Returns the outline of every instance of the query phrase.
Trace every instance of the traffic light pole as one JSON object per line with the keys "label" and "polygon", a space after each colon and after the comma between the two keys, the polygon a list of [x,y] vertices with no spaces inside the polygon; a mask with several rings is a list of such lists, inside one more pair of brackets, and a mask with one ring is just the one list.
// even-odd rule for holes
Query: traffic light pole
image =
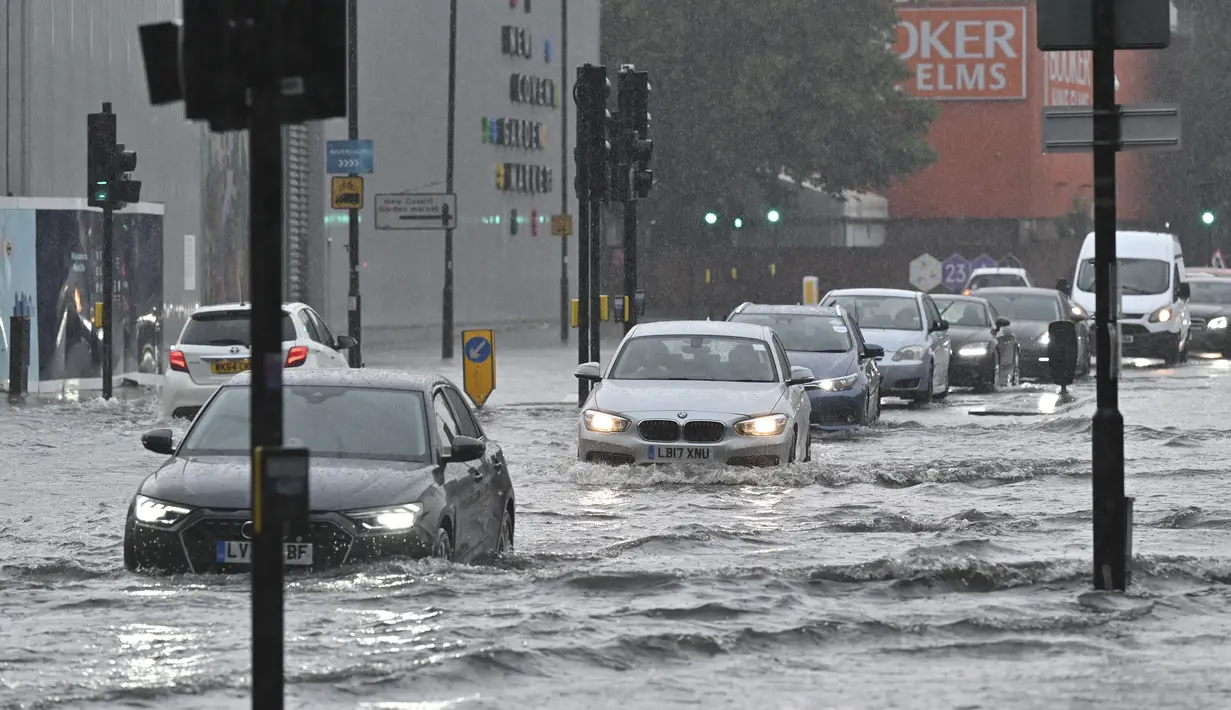
{"label": "traffic light pole", "polygon": [[[450,0],[448,92],[447,107],[447,137],[446,192],[450,194],[454,192],[455,115],[456,101],[457,12],[457,0]],[[454,276],[453,221],[445,229],[444,285],[442,295],[442,360],[453,360],[454,304]]]}
{"label": "traffic light pole", "polygon": [[268,490],[268,474],[260,467],[258,447],[280,447],[283,438],[282,359],[281,346],[282,294],[281,290],[282,240],[268,237],[282,233],[282,87],[282,2],[265,2],[250,4],[255,26],[248,36],[248,59],[252,80],[251,105],[249,114],[250,190],[251,387],[252,500],[254,509],[254,531],[252,553],[252,707],[256,710],[280,710],[283,706],[284,660],[284,621],[282,532],[271,495],[261,495],[262,490]]}
{"label": "traffic light pole", "polygon": [[[601,231],[602,201],[592,199],[589,211],[589,257],[590,261],[589,274],[589,300],[590,352],[589,361],[601,363],[601,323],[600,300],[601,277],[602,237]],[[593,170],[597,167],[592,165],[589,169]]]}
{"label": "traffic light pole", "polygon": [[[348,333],[356,342],[347,352],[350,368],[360,368],[363,364],[361,349],[363,343],[362,332],[359,258],[360,210],[351,208],[348,218],[349,239],[348,244],[349,280],[348,303]],[[357,0],[348,0],[347,10],[348,18],[347,48],[348,52],[348,138],[353,141],[359,140],[358,101]]]}
{"label": "traffic light pole", "polygon": [[[560,337],[562,343],[567,344],[569,339],[570,309],[568,267],[568,235],[561,236],[561,263],[560,290],[561,306]],[[561,215],[569,214],[568,183],[568,135],[566,130],[568,122],[568,101],[561,101],[561,198]],[[568,20],[567,1],[561,1],[561,86],[568,87]]]}
{"label": "traffic light pole", "polygon": [[1116,158],[1119,147],[1120,112],[1115,100],[1115,48],[1114,24],[1115,0],[1095,0],[1093,4],[1095,43],[1093,54],[1093,124],[1096,320],[1097,406],[1092,429],[1093,547],[1094,588],[1100,590],[1125,590],[1128,583],[1129,503],[1124,494],[1124,436],[1123,417],[1118,408],[1118,363],[1113,361],[1113,338],[1119,338],[1117,304],[1118,286],[1116,243],[1117,215],[1116,192]]}
{"label": "traffic light pole", "polygon": [[[103,205],[102,238],[103,236],[102,261],[103,282],[102,287],[103,352],[102,365],[102,396],[104,400],[111,400],[113,393],[113,348],[114,276],[114,224],[113,186],[109,186],[107,201]],[[110,112],[110,104],[105,103],[104,112]]]}
{"label": "traffic light pole", "polygon": [[634,306],[638,275],[637,270],[637,202],[635,198],[635,187],[630,174],[631,165],[622,165],[619,178],[627,185],[626,199],[624,203],[623,236],[624,268],[624,293],[626,297],[624,331],[625,335],[637,324],[637,310]]}

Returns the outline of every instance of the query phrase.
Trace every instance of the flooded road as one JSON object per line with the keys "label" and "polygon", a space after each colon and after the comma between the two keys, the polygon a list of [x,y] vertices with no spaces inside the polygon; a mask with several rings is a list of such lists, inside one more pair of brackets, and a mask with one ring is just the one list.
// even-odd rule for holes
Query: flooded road
{"label": "flooded road", "polygon": [[[604,467],[575,462],[575,406],[560,403],[576,388],[570,377],[528,358],[506,360],[500,378],[526,396],[496,398],[480,419],[508,453],[518,501],[517,555],[489,568],[431,562],[386,564],[289,579],[287,598],[288,708],[653,708],[695,704],[709,708],[1053,708],[1113,703],[1132,708],[1222,707],[1231,691],[1227,639],[1231,629],[1231,485],[1224,463],[1230,459],[1231,365],[1198,361],[1173,369],[1128,369],[1122,389],[1129,495],[1136,496],[1134,587],[1126,596],[1090,592],[1090,421],[1093,405],[1037,417],[971,416],[970,409],[1040,400],[1050,388],[1026,388],[999,395],[954,394],[943,405],[886,408],[882,424],[864,433],[817,438],[812,461],[774,470]],[[248,577],[149,577],[123,571],[121,545],[124,512],[139,481],[161,461],[139,445],[139,435],[160,420],[156,397],[120,402],[62,402],[0,412],[0,708],[248,707],[249,639]],[[1079,399],[1093,397],[1092,382],[1074,388]]]}

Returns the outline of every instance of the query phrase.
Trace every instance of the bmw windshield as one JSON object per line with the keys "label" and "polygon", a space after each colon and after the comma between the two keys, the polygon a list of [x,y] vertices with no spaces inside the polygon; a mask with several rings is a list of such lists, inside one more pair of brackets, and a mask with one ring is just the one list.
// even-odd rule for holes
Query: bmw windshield
{"label": "bmw windshield", "polygon": [[670,335],[666,336],[645,336],[632,339],[620,351],[608,377],[614,380],[668,380],[746,382],[774,382],[776,371],[768,345],[762,341],[748,338],[703,336]]}

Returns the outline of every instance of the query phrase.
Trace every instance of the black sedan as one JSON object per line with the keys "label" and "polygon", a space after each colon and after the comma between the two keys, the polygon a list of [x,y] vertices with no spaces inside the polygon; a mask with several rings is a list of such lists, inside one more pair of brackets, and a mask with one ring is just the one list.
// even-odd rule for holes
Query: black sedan
{"label": "black sedan", "polygon": [[[1191,330],[1189,352],[1214,353],[1224,358],[1231,358],[1231,330],[1228,326],[1228,322],[1231,317],[1231,279],[1212,275],[1194,273],[1190,270],[1188,278],[1190,286],[1189,311],[1195,325]],[[1204,321],[1204,327],[1197,328],[1198,321]]]}
{"label": "black sedan", "polygon": [[975,388],[982,391],[994,392],[1003,387],[1016,386],[1019,382],[1020,347],[1015,336],[1007,329],[1011,322],[999,314],[985,298],[974,296],[934,295],[933,299],[940,308],[942,318],[948,321],[953,353],[949,368],[950,377],[955,385]]}
{"label": "black sedan", "polygon": [[1014,287],[992,287],[978,290],[978,295],[989,302],[999,315],[1009,318],[1012,324],[1005,329],[1015,336],[1020,346],[1020,369],[1022,378],[1049,379],[1050,373],[1048,362],[1049,329],[1050,323],[1061,320],[1070,320],[1076,324],[1077,341],[1076,372],[1079,377],[1090,374],[1093,351],[1089,314],[1060,291],[1042,288]]}
{"label": "black sedan", "polygon": [[[310,449],[309,526],[286,539],[286,564],[314,569],[394,557],[436,557],[462,562],[484,560],[513,549],[514,491],[502,449],[487,437],[459,392],[446,378],[365,369],[284,371],[284,443]],[[252,515],[250,489],[250,374],[244,372],[225,383],[205,404],[180,444],[173,444],[171,429],[155,429],[141,438],[147,450],[171,456],[143,481],[129,508],[124,537],[125,568],[197,573],[241,571],[251,569]]]}

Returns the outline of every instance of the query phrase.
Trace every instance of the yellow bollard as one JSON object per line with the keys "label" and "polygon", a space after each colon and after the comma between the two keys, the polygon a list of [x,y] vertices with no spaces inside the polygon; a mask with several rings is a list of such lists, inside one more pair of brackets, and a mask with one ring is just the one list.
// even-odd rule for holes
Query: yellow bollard
{"label": "yellow bollard", "polygon": [[103,328],[103,321],[104,305],[101,301],[94,304],[94,324],[95,328]]}
{"label": "yellow bollard", "polygon": [[600,321],[607,321],[609,318],[609,297],[606,295],[599,295],[600,303]]}
{"label": "yellow bollard", "polygon": [[576,328],[579,326],[579,299],[574,298],[570,300],[570,309],[571,327]]}

